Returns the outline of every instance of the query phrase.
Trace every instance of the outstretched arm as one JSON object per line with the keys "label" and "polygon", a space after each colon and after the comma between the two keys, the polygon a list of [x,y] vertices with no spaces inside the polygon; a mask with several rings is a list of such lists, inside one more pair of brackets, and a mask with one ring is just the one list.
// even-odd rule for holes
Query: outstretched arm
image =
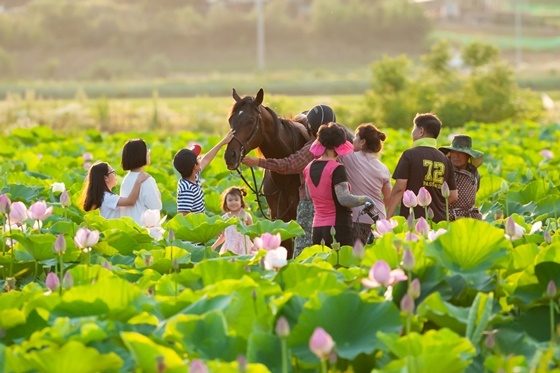
{"label": "outstretched arm", "polygon": [[251,167],[258,166],[280,174],[300,174],[310,162],[314,160],[314,155],[309,151],[311,144],[307,144],[295,153],[285,158],[280,159],[268,158],[259,158],[246,156],[242,161],[243,164]]}
{"label": "outstretched arm", "polygon": [[397,179],[391,193],[390,200],[388,207],[387,215],[387,219],[391,218],[394,214],[398,205],[399,205],[402,199],[405,190],[407,185],[408,179]]}
{"label": "outstretched arm", "polygon": [[117,206],[130,206],[135,204],[139,196],[140,190],[142,183],[150,177],[150,175],[144,172],[140,172],[138,176],[132,189],[130,193],[127,197],[120,197],[117,203]]}
{"label": "outstretched arm", "polygon": [[230,130],[222,140],[217,144],[207,153],[203,156],[202,157],[200,161],[200,165],[201,169],[204,169],[215,157],[222,146],[229,143],[233,138],[235,132],[234,130]]}

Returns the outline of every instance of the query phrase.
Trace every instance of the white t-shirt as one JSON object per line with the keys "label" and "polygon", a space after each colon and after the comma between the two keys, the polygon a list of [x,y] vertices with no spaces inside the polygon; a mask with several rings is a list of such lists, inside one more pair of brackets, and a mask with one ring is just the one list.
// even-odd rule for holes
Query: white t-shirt
{"label": "white t-shirt", "polygon": [[120,196],[110,192],[104,192],[103,201],[100,208],[100,213],[104,218],[109,219],[120,218],[120,211],[117,205],[120,198]]}
{"label": "white t-shirt", "polygon": [[[150,177],[141,184],[139,196],[135,204],[131,206],[126,206],[120,207],[120,216],[130,216],[140,225],[142,225],[141,218],[142,213],[149,209],[162,210],[161,194],[153,177]],[[128,197],[137,179],[139,173],[130,171],[125,177],[121,185],[120,194],[121,197]]]}

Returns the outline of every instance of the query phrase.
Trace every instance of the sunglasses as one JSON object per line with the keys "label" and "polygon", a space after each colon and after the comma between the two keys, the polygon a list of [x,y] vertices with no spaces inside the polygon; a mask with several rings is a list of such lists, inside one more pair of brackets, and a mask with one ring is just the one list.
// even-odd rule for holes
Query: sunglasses
{"label": "sunglasses", "polygon": [[116,176],[116,172],[117,171],[113,170],[109,172],[108,172],[107,176],[111,174],[115,174]]}

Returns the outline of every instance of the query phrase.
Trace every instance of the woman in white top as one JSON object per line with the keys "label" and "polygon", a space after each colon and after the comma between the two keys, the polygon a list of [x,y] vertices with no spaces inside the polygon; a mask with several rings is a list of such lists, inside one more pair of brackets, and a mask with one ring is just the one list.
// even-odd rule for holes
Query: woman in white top
{"label": "woman in white top", "polygon": [[[138,176],[142,172],[144,167],[150,164],[150,152],[143,139],[133,139],[126,142],[123,148],[121,165],[124,170],[130,171],[125,177],[121,185],[120,194],[121,197],[128,197],[131,193]],[[161,194],[153,177],[149,176],[147,180],[141,185],[139,196],[135,204],[131,206],[125,206],[120,208],[121,216],[130,216],[141,226],[141,216],[147,209],[156,210],[162,210]]]}
{"label": "woman in white top", "polygon": [[142,183],[148,179],[149,175],[145,173],[140,173],[129,196],[124,198],[117,195],[110,191],[117,185],[116,172],[106,162],[98,162],[90,167],[84,186],[82,193],[83,208],[86,212],[100,208],[100,214],[107,219],[120,218],[119,206],[132,206],[137,200]]}
{"label": "woman in white top", "polygon": [[[377,157],[382,148],[382,142],[386,140],[386,135],[380,131],[371,123],[363,123],[355,130],[354,148],[354,152],[339,158],[339,161],[345,166],[348,180],[353,194],[371,196],[375,202],[374,212],[378,214],[380,219],[386,219],[386,207],[388,204],[391,192],[391,175],[388,169]],[[360,206],[353,208],[353,232],[354,240],[360,239],[365,244],[374,221],[366,214],[359,215],[363,207]]]}

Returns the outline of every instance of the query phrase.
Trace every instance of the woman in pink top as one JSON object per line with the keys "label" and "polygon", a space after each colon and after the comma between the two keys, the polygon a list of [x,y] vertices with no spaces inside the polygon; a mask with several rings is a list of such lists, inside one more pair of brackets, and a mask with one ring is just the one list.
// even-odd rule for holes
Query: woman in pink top
{"label": "woman in pink top", "polygon": [[367,202],[373,203],[373,198],[366,196],[357,196],[350,193],[344,165],[337,162],[338,155],[347,155],[353,151],[353,145],[347,141],[344,129],[336,123],[332,122],[327,125],[322,125],[319,129],[317,139],[309,150],[318,158],[310,163],[304,170],[304,175],[307,191],[313,203],[315,211],[312,230],[312,244],[319,244],[324,240],[325,244],[330,246],[333,241],[331,229],[335,229],[334,239],[342,245],[353,245],[352,232],[352,214],[351,207],[360,206]]}
{"label": "woman in pink top", "polygon": [[[377,157],[382,148],[386,135],[377,129],[373,124],[366,123],[361,125],[355,130],[354,148],[354,152],[338,159],[346,167],[347,178],[353,193],[367,195],[372,197],[375,203],[374,208],[380,219],[386,219],[386,210],[391,192],[391,175],[388,169]],[[354,240],[360,239],[365,244],[371,229],[371,225],[375,222],[366,214],[360,214],[362,208],[356,207],[352,210],[353,218],[353,234]]]}

